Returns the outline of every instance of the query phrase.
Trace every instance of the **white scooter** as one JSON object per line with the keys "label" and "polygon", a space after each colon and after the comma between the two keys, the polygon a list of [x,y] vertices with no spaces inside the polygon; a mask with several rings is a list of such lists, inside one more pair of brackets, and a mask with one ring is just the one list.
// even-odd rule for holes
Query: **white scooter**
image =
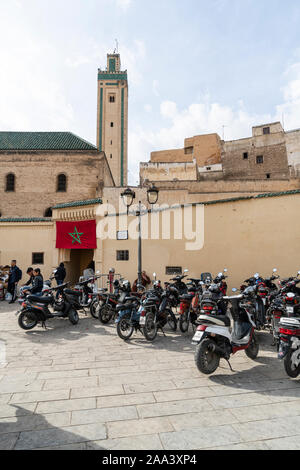
{"label": "white scooter", "polygon": [[[255,309],[256,287],[251,285],[241,294],[230,297],[224,296],[223,299],[231,302],[231,314],[233,321],[233,328],[231,328],[231,321],[229,316],[215,315],[200,315],[196,321],[199,325],[192,341],[197,346],[195,354],[195,361],[199,371],[207,375],[214,373],[219,366],[221,357],[229,363],[230,356],[239,351],[244,350],[249,358],[256,359],[259,351],[259,346],[255,334]],[[232,292],[238,292],[234,288]]]}

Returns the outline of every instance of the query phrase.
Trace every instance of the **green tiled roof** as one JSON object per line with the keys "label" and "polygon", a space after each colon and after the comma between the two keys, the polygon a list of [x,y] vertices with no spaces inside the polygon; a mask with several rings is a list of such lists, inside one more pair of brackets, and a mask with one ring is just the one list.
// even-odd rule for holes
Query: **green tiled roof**
{"label": "green tiled roof", "polygon": [[82,139],[76,135],[70,132],[0,132],[0,151],[9,151],[42,150],[47,151],[59,150],[80,151],[89,150],[94,151],[98,149],[95,146]]}
{"label": "green tiled roof", "polygon": [[98,74],[98,80],[122,80],[127,81],[127,72],[115,72],[99,71]]}
{"label": "green tiled roof", "polygon": [[52,222],[52,219],[50,218],[0,218],[0,223],[11,222],[19,222],[23,223],[34,222]]}
{"label": "green tiled roof", "polygon": [[97,198],[95,199],[86,200],[80,201],[76,201],[68,203],[60,204],[53,207],[52,209],[60,209],[74,207],[79,207],[97,204],[102,204],[102,200],[101,198]]}

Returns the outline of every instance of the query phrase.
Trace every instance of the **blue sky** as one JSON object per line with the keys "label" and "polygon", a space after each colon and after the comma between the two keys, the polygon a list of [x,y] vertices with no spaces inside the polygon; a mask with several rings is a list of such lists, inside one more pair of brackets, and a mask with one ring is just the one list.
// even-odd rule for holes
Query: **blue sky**
{"label": "blue sky", "polygon": [[96,138],[97,69],[106,67],[106,53],[113,50],[117,37],[123,68],[127,68],[129,77],[129,156],[130,182],[136,183],[138,176],[138,161],[149,161],[151,150],[182,147],[185,137],[208,132],[216,132],[223,136],[223,125],[226,140],[252,135],[250,126],[284,118],[285,129],[300,128],[300,3],[296,0],[180,0],[0,0],[0,130],[70,130],[95,144]]}

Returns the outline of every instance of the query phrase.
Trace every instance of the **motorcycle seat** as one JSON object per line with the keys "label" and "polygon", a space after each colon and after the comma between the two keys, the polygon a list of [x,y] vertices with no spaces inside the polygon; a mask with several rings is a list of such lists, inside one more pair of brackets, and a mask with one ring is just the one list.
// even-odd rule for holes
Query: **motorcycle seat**
{"label": "motorcycle seat", "polygon": [[229,317],[228,316],[218,315],[200,315],[198,318],[197,324],[198,323],[205,323],[207,322],[212,323],[219,326],[224,326],[229,327],[231,326],[231,322]]}
{"label": "motorcycle seat", "polygon": [[66,294],[79,297],[82,295],[82,292],[70,290],[71,289],[66,289],[65,292]]}
{"label": "motorcycle seat", "polygon": [[123,304],[118,304],[116,307],[116,311],[118,312],[122,310],[130,309],[132,308],[132,304],[128,304],[127,303]]}
{"label": "motorcycle seat", "polygon": [[129,296],[130,297],[126,297],[125,300],[127,302],[132,302],[137,301],[137,297]]}
{"label": "motorcycle seat", "polygon": [[29,295],[27,299],[31,302],[37,303],[44,304],[46,305],[51,303],[53,299],[50,297],[41,297],[33,295]]}
{"label": "motorcycle seat", "polygon": [[180,300],[185,301],[189,301],[193,299],[194,297],[194,293],[192,294],[185,294],[181,296],[180,295]]}

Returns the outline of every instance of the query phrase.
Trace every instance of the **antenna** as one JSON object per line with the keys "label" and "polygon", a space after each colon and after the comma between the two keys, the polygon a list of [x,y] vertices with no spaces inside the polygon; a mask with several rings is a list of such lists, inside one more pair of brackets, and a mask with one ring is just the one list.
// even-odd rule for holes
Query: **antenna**
{"label": "antenna", "polygon": [[114,50],[114,54],[118,54],[118,48],[119,46],[117,38],[116,40],[115,38],[116,46]]}
{"label": "antenna", "polygon": [[230,126],[224,125],[222,126],[223,130],[223,141],[225,141],[225,128]]}

